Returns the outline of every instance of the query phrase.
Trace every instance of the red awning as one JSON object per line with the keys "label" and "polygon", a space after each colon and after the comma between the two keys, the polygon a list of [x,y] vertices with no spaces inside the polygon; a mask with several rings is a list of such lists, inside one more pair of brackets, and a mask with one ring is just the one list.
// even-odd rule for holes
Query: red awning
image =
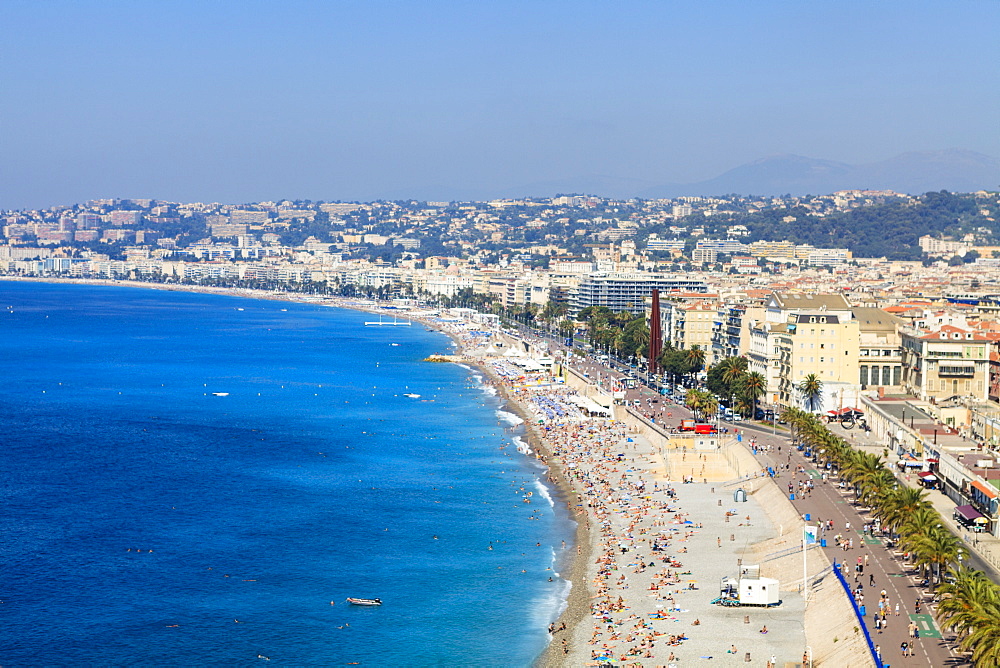
{"label": "red awning", "polygon": [[919,475],[918,476],[922,478],[924,477],[934,475],[930,472],[921,472],[917,474]]}
{"label": "red awning", "polygon": [[998,493],[997,490],[986,484],[977,480],[972,483],[973,487],[984,494],[989,498],[994,499],[998,497]]}

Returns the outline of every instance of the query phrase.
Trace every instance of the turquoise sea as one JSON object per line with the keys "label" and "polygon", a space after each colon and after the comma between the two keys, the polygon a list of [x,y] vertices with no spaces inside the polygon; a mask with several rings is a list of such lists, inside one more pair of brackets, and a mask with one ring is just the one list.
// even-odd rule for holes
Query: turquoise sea
{"label": "turquoise sea", "polygon": [[[570,550],[573,524],[535,459],[518,453],[518,427],[472,368],[420,361],[451,346],[447,337],[415,323],[412,327],[363,327],[367,314],[315,305],[135,288],[0,282],[0,666],[54,665],[530,665],[547,643],[546,625],[558,615],[569,585],[556,574]],[[345,604],[346,597],[380,597],[385,605],[365,609]]]}

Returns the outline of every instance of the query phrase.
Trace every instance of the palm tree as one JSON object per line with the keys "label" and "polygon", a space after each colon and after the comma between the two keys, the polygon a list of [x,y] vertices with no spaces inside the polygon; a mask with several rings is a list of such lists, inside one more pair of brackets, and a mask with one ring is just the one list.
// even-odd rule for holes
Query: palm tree
{"label": "palm tree", "polygon": [[[940,602],[936,613],[943,628],[955,631],[960,644],[965,649],[974,649],[974,642],[984,642],[990,645],[996,645],[1000,639],[1000,632],[997,627],[1000,623],[1000,587],[991,581],[980,571],[961,565],[950,567],[951,581],[941,585],[938,590]],[[980,656],[985,659],[990,650],[980,650]],[[992,656],[993,663],[983,665],[998,665],[996,660],[1000,657]],[[980,631],[974,639],[971,634]]]}
{"label": "palm tree", "polygon": [[810,372],[800,383],[798,388],[803,395],[811,412],[815,412],[816,402],[822,397],[823,381],[815,374]]}
{"label": "palm tree", "polygon": [[695,345],[687,351],[685,357],[691,371],[689,372],[692,377],[692,381],[696,373],[702,370],[706,357],[706,353],[699,345]]}
{"label": "palm tree", "polygon": [[705,397],[705,393],[695,388],[692,388],[687,391],[685,395],[685,404],[696,414],[700,414],[703,409],[703,402]]}
{"label": "palm tree", "polygon": [[973,631],[961,643],[963,649],[972,649],[972,660],[975,666],[987,667],[1000,666],[1000,622],[997,617],[1000,613],[1000,605],[991,605],[986,608],[992,611],[992,617],[983,618]]}
{"label": "palm tree", "polygon": [[[720,394],[729,398],[731,409],[733,406],[733,397],[742,378],[746,374],[747,360],[743,357],[728,357],[721,361],[714,367],[717,371],[718,377],[721,381]],[[709,375],[711,379],[712,374],[710,370]]]}
{"label": "palm tree", "polygon": [[932,508],[921,508],[910,515],[897,529],[900,536],[899,545],[904,549],[912,553],[915,564],[925,573],[930,562],[927,558],[929,554],[929,542],[924,539],[934,530],[941,525],[941,516]]}
{"label": "palm tree", "polygon": [[880,500],[878,515],[882,522],[883,527],[890,530],[895,530],[911,515],[920,509],[929,507],[930,503],[926,498],[926,490],[900,486],[890,491]]}
{"label": "palm tree", "polygon": [[746,374],[747,364],[746,358],[742,357],[729,357],[720,362],[719,367],[722,371],[722,379],[725,384],[731,388],[735,387],[740,379]]}
{"label": "palm tree", "polygon": [[717,397],[708,392],[704,392],[704,398],[702,402],[702,412],[705,420],[711,420],[715,416],[719,409],[719,403]]}
{"label": "palm tree", "polygon": [[635,328],[630,331],[634,353],[637,358],[647,354],[650,340],[650,332],[648,327],[644,324]]}
{"label": "palm tree", "polygon": [[756,418],[757,400],[766,392],[767,386],[767,382],[765,377],[758,372],[749,372],[743,377],[738,391],[751,406],[752,410],[751,415],[751,419]]}

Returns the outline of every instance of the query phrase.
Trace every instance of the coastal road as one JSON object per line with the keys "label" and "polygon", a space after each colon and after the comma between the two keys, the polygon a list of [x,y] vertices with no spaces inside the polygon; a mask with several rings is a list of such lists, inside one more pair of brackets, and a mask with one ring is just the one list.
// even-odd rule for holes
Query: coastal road
{"label": "coastal road", "polygon": [[[938,628],[929,608],[932,598],[927,591],[919,586],[917,574],[904,563],[901,556],[886,548],[881,538],[863,535],[862,527],[872,519],[853,503],[853,495],[838,486],[837,481],[824,481],[818,466],[789,444],[788,437],[765,430],[752,429],[744,432],[747,438],[755,434],[758,446],[771,446],[770,452],[762,452],[756,457],[762,466],[772,466],[777,470],[787,464],[791,467],[780,471],[775,481],[785,493],[790,482],[796,495],[793,505],[803,514],[809,514],[812,522],[834,520],[834,529],[821,535],[827,542],[826,552],[831,561],[848,563],[847,579],[862,584],[867,614],[865,622],[874,643],[880,645],[883,662],[895,666],[966,666],[971,664],[952,652],[953,648]],[[879,592],[886,590],[890,604],[887,628],[880,632],[874,629],[874,614],[878,609]],[[812,480],[814,490],[803,498],[798,492],[798,481]],[[853,539],[853,548],[845,550],[835,545],[834,535]],[[914,657],[902,657],[900,648],[902,642],[915,643]],[[917,623],[920,638],[915,641],[908,637],[910,621]],[[861,575],[856,574],[855,568],[859,558],[867,563]],[[895,615],[895,605],[899,603],[899,615]],[[920,604],[919,614],[915,608],[918,600]],[[802,466],[804,473],[796,472]]]}
{"label": "coastal road", "polygon": [[[831,562],[848,563],[847,580],[862,585],[866,610],[865,623],[874,644],[878,645],[884,664],[896,666],[971,666],[970,662],[956,653],[953,637],[942,633],[929,609],[932,595],[920,586],[917,572],[905,564],[901,556],[886,548],[881,538],[863,535],[862,527],[872,519],[853,503],[853,495],[838,486],[837,481],[824,481],[818,466],[793,447],[786,432],[775,427],[750,423],[722,424],[728,428],[743,431],[745,445],[752,435],[760,446],[772,446],[769,451],[761,450],[756,458],[762,467],[771,466],[779,473],[775,481],[786,493],[790,482],[796,494],[793,504],[801,514],[809,514],[813,524],[819,519],[834,522],[834,529],[821,535],[827,542],[826,553]],[[693,417],[690,410],[641,385],[627,393],[627,402],[666,427],[676,427],[681,419]],[[588,358],[573,365],[595,380],[607,380],[624,375]],[[889,603],[886,627],[878,632],[874,627],[874,617],[882,590],[887,594]],[[799,494],[798,481],[813,481],[814,489],[804,498]],[[835,544],[834,535],[853,539],[853,546],[845,550]],[[903,642],[912,644],[914,655],[904,657],[900,647]],[[909,638],[911,621],[919,629],[919,639]],[[973,567],[982,568],[983,564],[973,555],[967,562]],[[855,567],[860,557],[864,566],[862,574],[856,574]]]}

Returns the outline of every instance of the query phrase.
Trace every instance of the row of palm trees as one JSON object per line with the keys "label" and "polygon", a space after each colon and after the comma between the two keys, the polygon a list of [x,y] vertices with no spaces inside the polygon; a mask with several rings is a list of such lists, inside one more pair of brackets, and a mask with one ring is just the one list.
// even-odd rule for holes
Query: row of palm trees
{"label": "row of palm trees", "polygon": [[936,614],[942,627],[956,633],[960,648],[970,653],[975,666],[1000,666],[1000,587],[981,572],[962,564],[967,552],[959,538],[945,526],[941,516],[926,498],[925,490],[900,485],[892,472],[885,467],[881,456],[854,449],[843,439],[833,434],[811,413],[795,408],[786,408],[781,418],[789,423],[794,438],[814,449],[837,468],[841,478],[853,486],[859,503],[871,509],[872,514],[879,519],[884,530],[897,537],[900,548],[909,553],[911,561],[927,579],[933,591],[936,585],[940,601]]}

